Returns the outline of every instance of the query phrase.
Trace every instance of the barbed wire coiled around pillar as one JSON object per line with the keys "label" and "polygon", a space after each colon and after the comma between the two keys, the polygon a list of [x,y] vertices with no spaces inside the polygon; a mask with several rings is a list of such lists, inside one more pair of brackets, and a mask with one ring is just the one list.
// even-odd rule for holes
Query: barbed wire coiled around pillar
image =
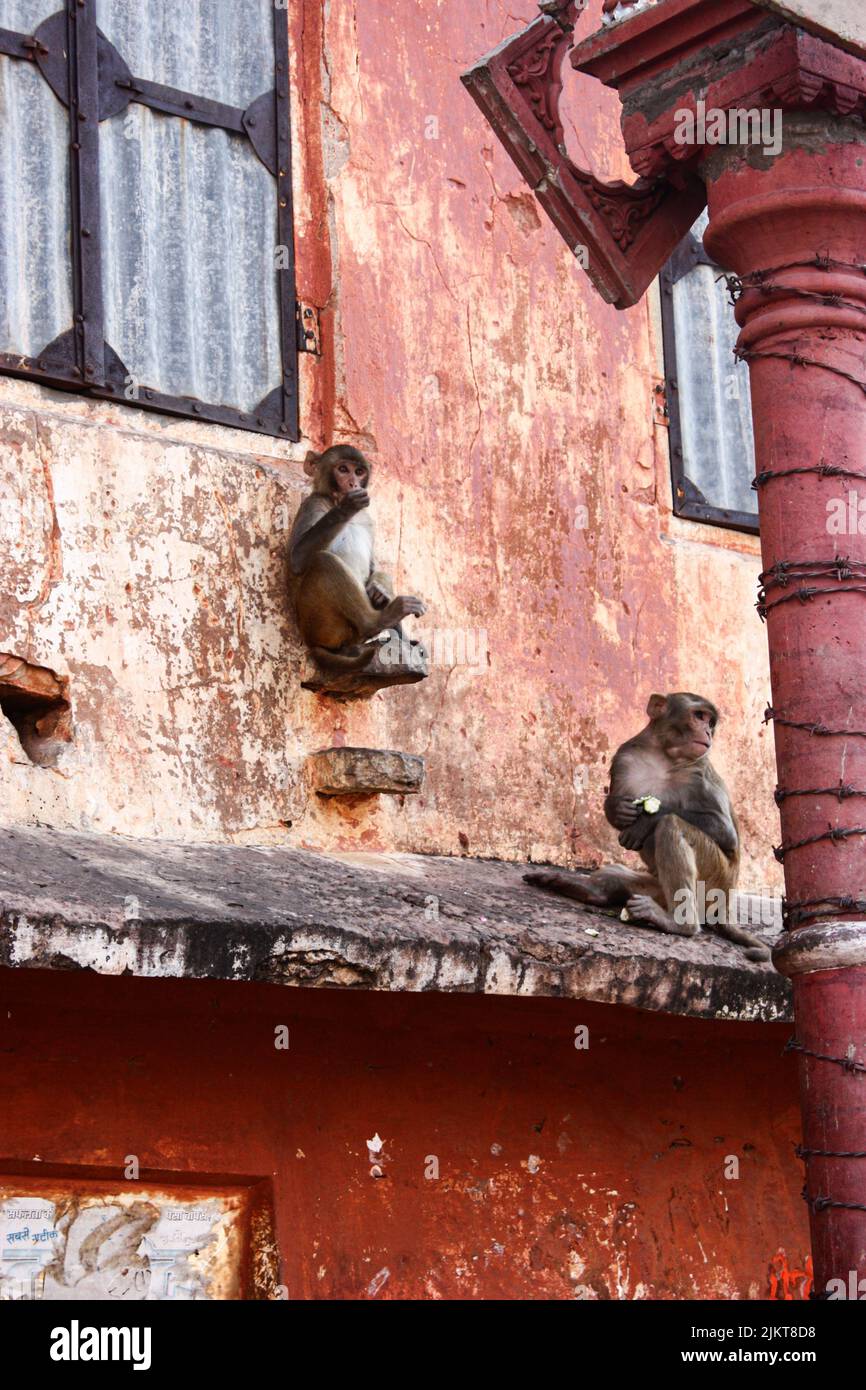
{"label": "barbed wire coiled around pillar", "polygon": [[817,1060],[828,1062],[840,1066],[849,1073],[861,1073],[866,1074],[866,1064],[853,1058],[821,1054],[807,1048],[797,1039],[792,1037],[788,1040],[783,1049],[783,1053],[793,1052]]}
{"label": "barbed wire coiled around pillar", "polygon": [[840,802],[847,799],[857,797],[866,798],[866,789],[859,789],[844,783],[840,780],[839,785],[831,787],[807,788],[785,788],[777,787],[774,792],[774,799],[777,805],[781,805],[788,798],[799,796],[831,796],[837,798]]}
{"label": "barbed wire coiled around pillar", "polygon": [[786,587],[792,580],[814,578],[834,578],[840,581],[856,578],[866,578],[866,561],[853,560],[847,556],[836,556],[823,560],[779,560],[759,575],[759,582],[764,591],[776,587]]}
{"label": "barbed wire coiled around pillar", "polygon": [[[808,561],[781,560],[759,576],[759,588],[756,608],[763,622],[768,612],[782,604],[796,600],[805,603],[822,595],[835,596],[842,593],[857,592],[866,593],[866,562],[852,560],[847,557],[834,557],[833,559]],[[817,578],[835,579],[843,588],[813,586],[802,583],[796,588],[770,601],[766,599],[769,591],[777,588],[786,589],[795,582]],[[862,581],[858,583],[849,582],[855,580]]]}
{"label": "barbed wire coiled around pillar", "polygon": [[764,293],[783,293],[789,296],[813,299],[833,307],[839,305],[859,309],[866,312],[866,308],[855,301],[847,301],[838,293],[804,290],[795,286],[777,284],[772,278],[788,270],[803,269],[828,272],[832,270],[852,271],[856,274],[866,275],[866,265],[842,261],[821,253],[817,253],[811,260],[794,261],[745,273],[741,276],[725,272],[716,277],[716,282],[724,280],[729,293],[730,303],[735,306],[746,290],[754,289]]}
{"label": "barbed wire coiled around pillar", "polygon": [[[866,306],[856,301],[847,299],[840,293],[805,289],[785,284],[778,284],[768,279],[758,281],[755,277],[763,272],[756,272],[742,277],[728,274],[716,278],[725,280],[729,293],[729,302],[735,306],[744,292],[752,288],[766,294],[777,294],[781,296],[801,298],[817,302],[829,307],[849,309],[866,314]],[[812,269],[815,264],[808,263]]]}
{"label": "barbed wire coiled around pillar", "polygon": [[[803,605],[825,595],[834,597],[847,592],[866,592],[866,564],[836,557],[831,561],[781,561],[760,576],[757,610],[763,622],[771,610],[795,600]],[[837,292],[780,284],[773,278],[788,270],[800,269],[853,271],[866,276],[866,265],[840,261],[817,252],[813,261],[796,261],[739,276],[723,275],[733,305],[750,289],[766,297],[797,298],[865,315],[866,305]],[[866,382],[842,368],[795,351],[752,349],[736,345],[733,356],[748,363],[761,359],[787,360],[792,366],[813,367],[840,377],[866,393]],[[849,910],[866,912],[866,900],[841,897],[783,903],[783,922],[787,931],[800,919],[830,916]],[[751,484],[756,491],[782,477],[811,474],[827,478],[847,477],[866,484],[866,475],[839,463],[821,462],[817,465],[761,470]],[[811,723],[789,718],[768,706],[763,721],[803,730],[816,737],[866,737],[866,730],[834,729],[818,721]],[[827,839],[834,843],[844,842],[851,836],[866,835],[866,827],[837,828],[829,827],[827,831],[774,848],[774,855],[780,863],[790,851]],[[866,1074],[866,1064],[851,1057],[840,1057],[817,1053],[791,1037],[784,1051],[837,1065],[850,1074]],[[846,1209],[866,1212],[866,1204],[808,1192],[808,1177],[801,1194],[813,1215],[829,1209]],[[775,798],[778,805],[791,796],[832,795],[841,800],[866,794],[841,782],[837,788],[776,789]],[[816,1158],[866,1159],[866,1151],[827,1151],[796,1147],[797,1156],[804,1160]],[[836,580],[837,587],[826,587],[803,582],[814,579]],[[768,591],[788,588],[792,583],[798,586],[768,601]],[[829,1295],[811,1290],[810,1298],[821,1299]]]}
{"label": "barbed wire coiled around pillar", "polygon": [[[763,723],[772,721],[783,726],[800,729],[813,736],[824,737],[844,736],[853,737],[866,737],[866,731],[851,729],[833,729],[819,722],[798,721],[782,716],[768,704],[764,717]],[[790,851],[827,839],[835,843],[842,842],[854,835],[866,835],[866,827],[835,828],[828,826],[827,830],[799,841],[786,843],[774,848],[774,856],[780,864]],[[865,794],[840,782],[839,788],[808,788],[788,791],[776,788],[775,800],[779,805],[789,795],[834,795],[841,801],[847,796],[861,796]],[[813,913],[805,910],[810,904],[787,904],[784,910],[786,930],[793,924],[788,915],[799,909],[803,917],[834,915],[833,910]],[[844,905],[839,907],[839,911],[850,910],[862,911],[864,907],[855,898],[845,899],[821,899],[820,903],[837,902]]]}
{"label": "barbed wire coiled around pillar", "polygon": [[768,724],[771,720],[780,725],[800,729],[807,732],[813,736],[826,737],[837,736],[866,738],[866,730],[859,730],[848,728],[833,729],[823,724],[819,721],[814,722],[793,720],[782,715],[768,705],[764,716],[763,723]]}
{"label": "barbed wire coiled around pillar", "polygon": [[861,835],[866,836],[866,827],[836,827],[828,826],[827,830],[793,842],[784,842],[773,850],[774,856],[779,863],[783,863],[787,854],[794,850],[826,840],[836,843],[844,843],[848,838]]}
{"label": "barbed wire coiled around pillar", "polygon": [[859,915],[866,914],[866,899],[848,895],[834,897],[828,896],[813,900],[790,900],[784,899],[782,904],[783,930],[790,931],[806,921],[830,919],[851,911]]}
{"label": "barbed wire coiled around pillar", "polygon": [[[845,262],[817,252],[813,260],[789,262],[775,267],[753,271],[740,276],[724,274],[716,278],[725,280],[731,303],[735,306],[745,291],[752,290],[767,295],[776,294],[789,298],[800,298],[835,308],[843,308],[866,315],[866,305],[846,298],[840,293],[804,289],[797,286],[776,283],[771,277],[793,269],[818,270],[828,272],[832,270],[852,271],[858,275],[866,275],[866,265]],[[841,368],[792,351],[748,349],[738,345],[733,349],[736,359],[748,362],[763,358],[785,360],[796,366],[811,366],[837,375],[857,386],[866,394],[866,382]]]}
{"label": "barbed wire coiled around pillar", "polygon": [[839,596],[839,594],[859,592],[866,593],[866,583],[850,585],[843,589],[823,588],[812,586],[802,586],[798,589],[769,603],[765,603],[760,600],[755,605],[760,617],[764,622],[769,611],[793,600],[798,600],[803,604],[823,595]]}
{"label": "barbed wire coiled around pillar", "polygon": [[866,1150],[856,1151],[831,1151],[805,1148],[798,1144],[795,1148],[795,1155],[803,1161],[813,1157],[853,1159],[861,1159],[866,1158]]}
{"label": "barbed wire coiled around pillar", "polygon": [[775,470],[771,469],[762,470],[752,481],[752,490],[758,490],[774,480],[795,475],[812,474],[827,478],[848,477],[866,484],[866,474],[855,470],[849,469],[843,465],[823,461],[816,465],[807,465]]}
{"label": "barbed wire coiled around pillar", "polygon": [[735,357],[739,360],[748,362],[759,359],[776,359],[788,361],[792,364],[798,366],[810,366],[839,376],[859,387],[866,395],[866,382],[841,368],[819,360],[806,357],[799,353],[774,350],[757,350],[736,346],[733,351]]}
{"label": "barbed wire coiled around pillar", "polygon": [[801,1195],[806,1202],[813,1214],[832,1208],[842,1208],[862,1211],[866,1212],[866,1204],[835,1199],[827,1196],[811,1196],[804,1185]]}

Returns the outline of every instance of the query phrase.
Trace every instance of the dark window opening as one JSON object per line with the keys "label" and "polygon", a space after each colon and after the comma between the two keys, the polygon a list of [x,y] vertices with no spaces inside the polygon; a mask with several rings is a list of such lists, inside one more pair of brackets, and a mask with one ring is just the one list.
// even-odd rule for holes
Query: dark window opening
{"label": "dark window opening", "polygon": [[128,405],[298,439],[298,349],[308,344],[298,330],[292,216],[288,9],[269,0],[238,0],[227,6],[204,0],[91,0],[58,9],[56,0],[3,0],[0,53],[0,371]]}
{"label": "dark window opening", "polygon": [[758,531],[757,501],[752,485],[755,468],[748,367],[732,355],[738,331],[721,269],[709,258],[701,241],[708,217],[703,213],[661,272],[660,280],[667,409],[669,415],[673,505],[675,515],[753,533]]}

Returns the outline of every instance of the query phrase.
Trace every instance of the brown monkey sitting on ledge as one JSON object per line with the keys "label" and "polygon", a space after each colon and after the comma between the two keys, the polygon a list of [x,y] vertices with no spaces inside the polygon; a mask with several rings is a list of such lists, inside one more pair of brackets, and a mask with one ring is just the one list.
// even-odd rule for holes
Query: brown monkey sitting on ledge
{"label": "brown monkey sitting on ledge", "polygon": [[290,537],[290,562],[296,610],[301,636],[321,667],[334,671],[360,670],[372,660],[377,646],[371,639],[388,630],[400,632],[399,623],[406,617],[425,613],[423,601],[413,596],[394,596],[390,578],[374,568],[374,528],[368,512],[371,466],[362,453],[352,446],[338,445],[307,457],[304,470],[313,478],[313,488],[299,508]]}
{"label": "brown monkey sitting on ledge", "polygon": [[702,880],[705,898],[720,889],[725,905],[714,925],[720,934],[745,947],[749,960],[768,960],[771,954],[767,945],[737,924],[730,909],[739,869],[739,832],[727,789],[708,759],[719,715],[713,703],[689,692],[651,696],[647,708],[650,724],[619,748],[611,764],[610,786],[604,805],[606,818],[620,832],[619,844],[640,854],[647,868],[643,872],[613,865],[585,875],[540,871],[524,875],[527,882],[594,906],[625,906],[631,918],[662,931],[692,937],[700,931],[697,885]]}

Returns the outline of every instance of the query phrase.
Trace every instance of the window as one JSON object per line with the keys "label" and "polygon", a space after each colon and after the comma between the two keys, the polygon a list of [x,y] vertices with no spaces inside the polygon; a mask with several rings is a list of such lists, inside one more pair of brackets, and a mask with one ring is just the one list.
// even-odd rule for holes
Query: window
{"label": "window", "polygon": [[704,212],[668,262],[660,276],[667,407],[669,416],[674,513],[681,516],[721,526],[758,533],[757,496],[751,486],[755,471],[748,366],[732,356],[738,332],[721,269],[710,260],[701,241],[708,220]]}
{"label": "window", "polygon": [[0,0],[0,370],[135,405],[296,439],[298,435],[297,365],[298,333],[291,199],[287,6],[270,0],[146,0],[69,0]]}

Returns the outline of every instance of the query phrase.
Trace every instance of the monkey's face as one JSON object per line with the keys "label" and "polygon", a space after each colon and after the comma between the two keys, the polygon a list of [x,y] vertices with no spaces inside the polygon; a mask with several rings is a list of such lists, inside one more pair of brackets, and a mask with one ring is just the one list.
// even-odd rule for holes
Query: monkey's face
{"label": "monkey's face", "polygon": [[663,748],[672,761],[678,764],[692,763],[707,755],[711,749],[718,720],[718,713],[710,703],[696,698],[689,699],[682,696],[671,696],[668,701],[667,713],[659,718],[659,732]]}
{"label": "monkey's face", "polygon": [[334,465],[331,475],[331,491],[338,498],[354,490],[366,488],[369,478],[369,471],[365,464],[357,461],[342,459]]}

